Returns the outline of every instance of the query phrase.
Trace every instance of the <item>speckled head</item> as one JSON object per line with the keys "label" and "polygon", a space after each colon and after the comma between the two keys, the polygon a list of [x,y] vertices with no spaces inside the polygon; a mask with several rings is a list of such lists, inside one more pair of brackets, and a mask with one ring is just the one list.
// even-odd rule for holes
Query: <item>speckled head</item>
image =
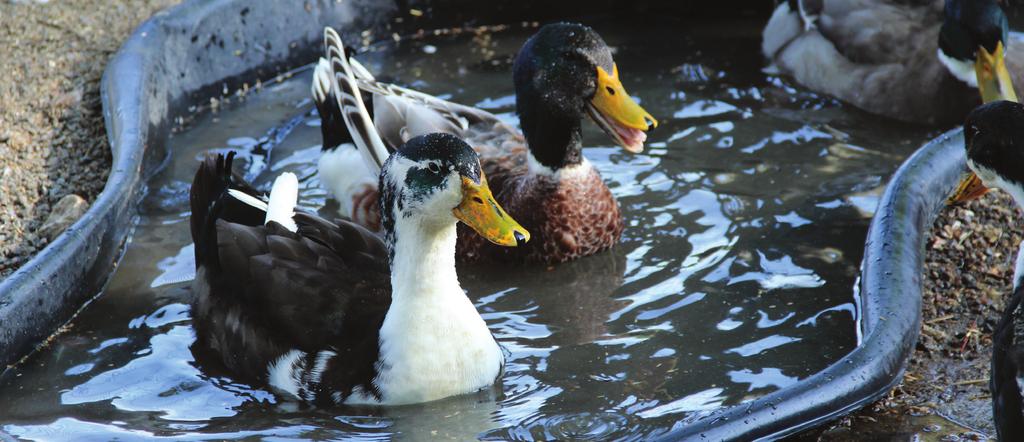
{"label": "speckled head", "polygon": [[593,29],[577,23],[555,23],[544,26],[523,45],[512,67],[517,99],[517,111],[532,154],[542,165],[555,169],[581,163],[581,119],[588,113],[604,131],[627,150],[638,152],[642,149],[646,131],[655,126],[658,122],[634,101],[626,92],[619,79],[618,71],[609,47]]}
{"label": "speckled head", "polygon": [[415,219],[415,224],[428,230],[452,226],[460,219],[486,238],[499,245],[514,246],[529,239],[529,234],[497,204],[490,191],[475,151],[461,139],[451,134],[433,133],[412,138],[395,152],[385,163],[382,169],[379,183],[382,225],[390,244],[394,244],[398,234],[396,225],[399,219]]}

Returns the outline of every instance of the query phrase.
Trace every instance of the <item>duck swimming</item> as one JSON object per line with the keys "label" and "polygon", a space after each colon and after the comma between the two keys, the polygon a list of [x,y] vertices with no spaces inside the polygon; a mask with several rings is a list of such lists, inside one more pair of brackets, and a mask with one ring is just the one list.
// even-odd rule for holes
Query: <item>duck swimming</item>
{"label": "duck swimming", "polygon": [[[478,153],[498,202],[535,234],[534,242],[519,248],[495,247],[473,235],[460,234],[457,249],[460,260],[562,262],[606,249],[618,242],[624,227],[618,204],[598,172],[582,154],[582,120],[587,114],[618,144],[630,152],[642,151],[647,132],[658,123],[626,93],[610,50],[595,30],[577,23],[546,24],[522,46],[513,64],[517,111],[523,130],[522,134],[486,111],[446,101],[430,95],[378,81],[344,49],[334,29],[325,29],[326,55],[316,67],[312,91],[322,121],[323,153],[319,163],[320,181],[340,203],[340,214],[374,230],[378,228],[376,209],[377,189],[372,176],[394,148],[410,137],[426,132],[450,132],[466,140]],[[356,101],[367,103],[368,112],[360,115]]]}
{"label": "duck swimming", "polygon": [[[968,165],[973,172],[961,182],[950,199],[951,204],[981,197],[990,187],[996,187],[1010,194],[1019,207],[1024,208],[1024,106],[1015,102],[997,101],[980,107],[970,113],[964,125],[964,133]],[[1024,440],[1024,408],[1022,404],[1022,392],[1024,388],[1024,310],[1022,303],[1024,292],[1020,279],[1024,276],[1024,244],[1022,244],[1017,256],[1013,281],[1013,292],[993,335],[993,353],[991,366],[990,387],[992,393],[993,411],[999,440]]]}
{"label": "duck swimming", "polygon": [[456,222],[461,221],[497,245],[514,246],[527,242],[530,235],[494,201],[475,151],[450,133],[412,137],[383,163],[379,181],[382,237],[350,221],[331,222],[314,215],[295,211],[298,183],[293,174],[283,174],[275,183],[267,202],[231,172],[232,154],[206,157],[196,174],[190,194],[192,231],[197,265],[192,310],[196,334],[195,353],[223,365],[240,380],[267,385],[288,396],[318,405],[364,403],[394,405],[423,402],[479,390],[492,384],[503,369],[504,356],[496,340],[460,286],[455,269]]}
{"label": "duck swimming", "polygon": [[1024,80],[1024,46],[1009,44],[1007,17],[995,0],[945,0],[906,1],[890,0],[837,1],[833,0],[789,0],[779,4],[764,31],[762,50],[777,71],[791,77],[807,88],[830,95],[872,113],[908,122],[941,125],[960,124],[969,111],[981,103],[1002,99],[1017,101],[1013,85]]}

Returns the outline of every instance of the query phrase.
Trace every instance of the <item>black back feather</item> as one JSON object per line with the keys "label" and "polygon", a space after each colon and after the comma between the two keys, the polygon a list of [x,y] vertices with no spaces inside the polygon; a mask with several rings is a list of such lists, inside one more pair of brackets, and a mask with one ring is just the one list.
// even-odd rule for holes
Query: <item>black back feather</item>
{"label": "black back feather", "polygon": [[1016,380],[1024,375],[1024,344],[1018,335],[1018,329],[1024,326],[1024,319],[1020,310],[1021,303],[1024,296],[1024,286],[1020,286],[1013,294],[993,334],[993,351],[991,364],[990,389],[992,396],[993,413],[999,440],[1012,441],[1024,439],[1024,411],[1020,386]]}
{"label": "black back feather", "polygon": [[[264,212],[237,201],[226,192],[228,188],[252,189],[229,171],[233,155],[206,158],[196,175],[191,194],[193,213],[191,221],[197,256],[197,275],[194,285],[193,316],[197,339],[195,349],[197,357],[212,359],[244,381],[266,382],[268,366],[290,350],[304,351],[309,359],[326,350],[338,354],[328,362],[321,381],[304,393],[307,400],[328,403],[334,400],[329,393],[339,392],[345,398],[356,386],[371,394],[377,394],[372,382],[378,351],[379,330],[391,301],[391,291],[386,246],[375,234],[355,224],[344,221],[333,223],[312,214],[298,213],[294,216],[299,231],[292,232],[274,222],[263,225]],[[314,367],[312,358],[305,366]]]}

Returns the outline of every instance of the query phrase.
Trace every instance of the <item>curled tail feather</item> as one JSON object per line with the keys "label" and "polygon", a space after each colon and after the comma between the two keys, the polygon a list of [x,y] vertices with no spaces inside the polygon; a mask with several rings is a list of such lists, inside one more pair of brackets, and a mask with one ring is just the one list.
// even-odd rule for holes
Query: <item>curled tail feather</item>
{"label": "curled tail feather", "polygon": [[[330,79],[338,109],[354,143],[362,154],[371,170],[378,173],[390,154],[379,134],[364,102],[354,71],[346,53],[340,37],[332,28],[328,27],[324,31],[324,40],[326,56],[333,74]],[[360,64],[360,69],[364,74],[368,73]]]}
{"label": "curled tail feather", "polygon": [[253,225],[262,223],[266,212],[243,198],[259,201],[258,192],[233,171],[232,166],[236,153],[232,151],[226,154],[208,155],[203,159],[195,175],[190,191],[190,226],[192,238],[195,245],[195,262],[197,267],[204,266],[212,268],[219,268],[216,221],[222,219],[231,222]]}

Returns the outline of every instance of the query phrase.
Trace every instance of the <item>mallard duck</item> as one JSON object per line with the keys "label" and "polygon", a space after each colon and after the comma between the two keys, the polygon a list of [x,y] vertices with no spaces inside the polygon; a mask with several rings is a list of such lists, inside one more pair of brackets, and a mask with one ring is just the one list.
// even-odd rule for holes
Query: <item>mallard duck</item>
{"label": "mallard duck", "polygon": [[295,211],[298,184],[294,175],[284,173],[274,184],[268,201],[231,173],[232,154],[205,158],[196,175],[190,192],[192,233],[197,264],[192,311],[196,335],[195,352],[218,361],[240,380],[267,385],[286,396],[319,405],[362,403],[393,405],[423,402],[476,391],[492,384],[503,368],[503,353],[488,328],[460,286],[455,267],[456,221],[461,221],[500,246],[514,246],[529,241],[529,234],[494,201],[475,151],[451,134],[429,134],[408,139],[383,165],[379,181],[383,238],[350,221],[331,222],[314,215]]}
{"label": "mallard duck", "polygon": [[[461,260],[561,262],[608,249],[619,240],[624,226],[618,204],[597,171],[582,154],[581,122],[588,114],[615,142],[630,152],[642,151],[647,132],[658,123],[625,92],[609,48],[593,29],[579,24],[559,23],[546,25],[525,43],[512,65],[517,108],[523,135],[490,113],[377,80],[343,48],[340,37],[330,28],[325,29],[326,56],[316,66],[311,92],[322,119],[323,155],[319,162],[319,179],[340,204],[340,214],[374,230],[378,227],[378,216],[374,211],[377,192],[372,176],[394,148],[408,138],[426,132],[450,132],[466,140],[477,152],[499,202],[535,234],[535,240],[521,248],[497,248],[471,235],[459,235],[458,255]],[[372,110],[372,115],[355,112],[357,101]]]}
{"label": "mallard duck", "polygon": [[907,122],[943,125],[959,124],[970,110],[980,103],[1001,99],[1017,100],[1012,84],[1024,81],[1024,46],[1009,44],[1007,18],[995,0],[947,0],[944,7],[942,0],[870,0],[848,1],[824,0],[789,0],[779,4],[764,30],[762,50],[776,70],[810,89],[828,94],[869,112]]}
{"label": "mallard duck", "polygon": [[[968,165],[972,172],[963,179],[950,199],[950,203],[957,203],[979,197],[989,190],[989,186],[1001,189],[1011,195],[1019,207],[1024,208],[1024,106],[1015,102],[998,101],[981,106],[969,114],[964,125],[964,134]],[[1020,278],[1024,277],[1024,243],[1017,254],[1013,283],[1014,291],[993,334],[993,350],[990,381],[994,416],[999,440],[1009,441],[1024,440],[1024,408],[1021,403],[1024,389],[1024,311],[1021,304],[1024,293]]]}

